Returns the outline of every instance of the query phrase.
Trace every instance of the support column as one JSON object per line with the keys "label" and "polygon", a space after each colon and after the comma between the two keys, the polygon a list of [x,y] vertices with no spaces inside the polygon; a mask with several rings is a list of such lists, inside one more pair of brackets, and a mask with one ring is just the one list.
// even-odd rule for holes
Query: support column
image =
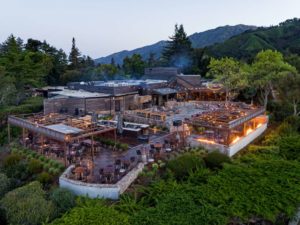
{"label": "support column", "polygon": [[91,151],[92,161],[94,161],[94,137],[92,134],[91,139]]}
{"label": "support column", "polygon": [[227,138],[226,143],[229,147],[230,143],[230,134],[231,134],[230,130],[227,130]]}
{"label": "support column", "polygon": [[114,151],[116,147],[116,143],[117,139],[116,141],[117,138],[116,129],[114,129]]}
{"label": "support column", "polygon": [[65,141],[63,145],[64,145],[64,162],[66,168],[67,166],[67,144]]}

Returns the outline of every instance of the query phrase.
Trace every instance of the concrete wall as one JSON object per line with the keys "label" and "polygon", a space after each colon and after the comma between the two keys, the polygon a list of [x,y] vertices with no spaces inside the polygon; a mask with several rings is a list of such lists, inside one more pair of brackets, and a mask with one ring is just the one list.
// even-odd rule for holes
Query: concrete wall
{"label": "concrete wall", "polygon": [[191,147],[198,147],[200,146],[206,149],[211,151],[213,150],[217,150],[224,154],[228,155],[230,158],[253,141],[263,133],[267,128],[267,123],[264,123],[266,124],[262,124],[259,128],[257,128],[249,134],[230,146],[227,146],[219,144],[207,143],[200,142],[191,137],[190,136],[187,140],[188,142]]}
{"label": "concrete wall", "polygon": [[228,153],[230,157],[234,155],[239,151],[245,147],[253,141],[263,133],[267,128],[267,123],[266,123],[257,128],[249,134],[246,136],[242,138],[234,144],[229,146],[228,151]]}
{"label": "concrete wall", "polygon": [[144,163],[140,163],[128,173],[119,181],[115,184],[97,184],[87,183],[75,180],[70,179],[68,178],[71,171],[74,167],[74,165],[70,166],[59,178],[59,183],[60,187],[65,188],[71,191],[76,195],[87,196],[91,198],[98,198],[96,197],[103,198],[117,200],[122,193],[130,186],[142,171],[144,167]]}

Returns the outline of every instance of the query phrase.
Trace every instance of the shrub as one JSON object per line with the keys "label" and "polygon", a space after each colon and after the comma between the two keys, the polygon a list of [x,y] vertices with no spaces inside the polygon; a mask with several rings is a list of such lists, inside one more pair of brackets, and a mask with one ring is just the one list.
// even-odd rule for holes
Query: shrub
{"label": "shrub", "polygon": [[39,160],[43,162],[47,159],[46,158],[45,156],[39,156]]}
{"label": "shrub", "polygon": [[208,153],[206,157],[204,159],[207,167],[209,167],[211,169],[218,169],[222,168],[224,163],[230,163],[231,161],[231,160],[228,156],[217,151],[213,151],[213,152]]}
{"label": "shrub", "polygon": [[4,164],[3,162],[4,168],[9,168],[15,166],[21,161],[22,157],[21,155],[17,153],[15,153],[8,155],[4,160]]}
{"label": "shrub", "polygon": [[167,168],[173,172],[176,179],[181,180],[182,180],[186,179],[188,175],[191,171],[195,171],[196,169],[204,167],[204,163],[202,159],[198,156],[194,154],[188,153],[186,153],[182,155],[173,160],[169,161],[167,164]]}
{"label": "shrub", "polygon": [[50,174],[46,172],[44,172],[40,173],[37,177],[37,180],[44,185],[50,184],[51,183],[53,178]]}
{"label": "shrub", "polygon": [[195,171],[190,173],[188,178],[188,182],[192,183],[194,185],[199,185],[207,182],[208,178],[212,175],[212,172],[207,168],[200,168]]}
{"label": "shrub", "polygon": [[49,163],[45,163],[44,165],[43,163],[43,169],[47,171],[51,168],[51,165]]}
{"label": "shrub", "polygon": [[278,143],[280,151],[280,155],[289,160],[300,160],[300,135],[296,134],[295,135],[285,136],[281,137]]}
{"label": "shrub", "polygon": [[11,186],[11,182],[10,180],[5,174],[1,173],[0,174],[0,198],[6,194],[9,190]]}
{"label": "shrub", "polygon": [[2,207],[4,208],[7,214],[8,223],[11,224],[34,225],[43,224],[41,223],[45,222],[52,216],[54,208],[52,202],[46,200],[45,193],[42,188],[39,182],[35,181],[19,188],[15,189],[12,191],[8,192],[0,202]]}
{"label": "shrub", "polygon": [[56,210],[56,212],[57,216],[58,216],[64,213],[74,207],[76,203],[75,200],[75,196],[73,193],[66,189],[62,188],[55,188],[50,195],[50,200],[54,203]]}
{"label": "shrub", "polygon": [[96,200],[86,200],[84,203],[80,204],[74,208],[68,213],[63,216],[63,217],[53,221],[52,225],[70,225],[68,224],[77,225],[99,224],[104,225],[129,225],[129,216],[123,213],[119,212],[112,207],[105,206],[99,199]]}
{"label": "shrub", "polygon": [[31,159],[28,164],[28,169],[30,173],[35,174],[41,172],[43,168],[43,166],[39,160],[35,159]]}

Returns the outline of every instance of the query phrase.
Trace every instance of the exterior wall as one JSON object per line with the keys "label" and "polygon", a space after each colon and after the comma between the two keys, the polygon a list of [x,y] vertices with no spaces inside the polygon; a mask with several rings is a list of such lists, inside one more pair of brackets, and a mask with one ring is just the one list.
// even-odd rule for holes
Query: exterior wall
{"label": "exterior wall", "polygon": [[228,152],[230,157],[234,155],[239,151],[245,147],[262,134],[267,128],[267,123],[264,124],[246,136],[242,138],[234,144],[232,145],[228,148]]}
{"label": "exterior wall", "polygon": [[120,101],[121,110],[127,110],[134,104],[138,104],[137,94],[123,96],[119,97],[93,98],[62,98],[44,99],[44,114],[55,113],[59,113],[63,108],[67,109],[67,114],[74,114],[76,108],[83,110],[87,112],[94,111],[112,111],[113,114],[115,110],[115,102]]}
{"label": "exterior wall", "polygon": [[255,129],[255,130],[232,145],[228,146],[222,145],[220,144],[202,143],[196,140],[191,137],[187,139],[191,147],[197,147],[201,146],[210,151],[215,150],[217,150],[224,154],[228,155],[230,158],[253,141],[263,133],[267,128],[267,123],[266,123],[261,126],[260,127]]}
{"label": "exterior wall", "polygon": [[87,196],[91,198],[97,198],[97,197],[101,198],[117,200],[122,193],[130,186],[142,171],[144,167],[144,163],[140,163],[134,168],[119,181],[115,184],[97,184],[87,183],[70,179],[68,177],[74,165],[70,166],[59,178],[59,183],[60,187],[65,188],[71,191],[76,195]]}

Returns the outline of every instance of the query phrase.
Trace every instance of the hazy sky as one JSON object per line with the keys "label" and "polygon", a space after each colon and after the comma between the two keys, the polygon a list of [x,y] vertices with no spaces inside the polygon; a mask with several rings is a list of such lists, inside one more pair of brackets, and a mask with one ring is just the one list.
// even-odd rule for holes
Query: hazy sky
{"label": "hazy sky", "polygon": [[117,51],[136,48],[166,39],[173,33],[175,23],[183,23],[188,34],[214,28],[218,26],[227,25],[243,24],[263,26],[275,25],[289,18],[300,17],[300,0],[0,0],[0,42],[4,41],[11,33],[25,40],[30,37],[41,40],[47,40],[50,44],[69,52],[72,37],[76,37],[77,45],[82,53],[94,57],[104,56]]}

